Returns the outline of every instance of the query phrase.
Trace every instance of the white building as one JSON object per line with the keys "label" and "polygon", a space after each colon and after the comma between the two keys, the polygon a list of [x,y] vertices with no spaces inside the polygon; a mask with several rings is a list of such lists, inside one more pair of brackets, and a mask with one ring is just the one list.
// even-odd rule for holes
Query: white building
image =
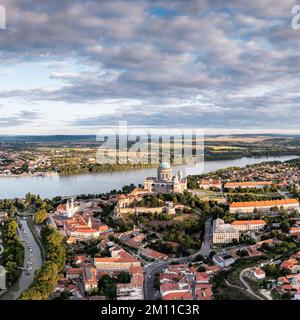
{"label": "white building", "polygon": [[144,180],[144,188],[148,190],[152,193],[183,193],[187,188],[187,179],[182,177],[182,173],[180,170],[174,177],[171,166],[168,163],[164,162],[159,165],[157,172],[157,177],[149,177]]}
{"label": "white building", "polygon": [[69,198],[65,204],[60,204],[57,208],[55,213],[58,214],[60,214],[66,216],[70,218],[74,215],[81,212],[90,207],[91,207],[92,203],[90,202],[84,202],[78,203],[80,202],[74,202],[74,198],[71,198],[71,201],[69,201]]}
{"label": "white building", "polygon": [[212,259],[215,264],[219,267],[221,268],[225,268],[231,265],[235,262],[235,259],[231,256],[225,253],[223,254],[214,255]]}
{"label": "white building", "polygon": [[6,271],[4,267],[2,266],[0,266],[0,290],[5,290],[6,288]]}
{"label": "white building", "polygon": [[239,240],[239,231],[234,228],[229,224],[225,224],[223,219],[217,219],[213,221],[213,243],[216,244],[229,243],[233,241],[234,239]]}

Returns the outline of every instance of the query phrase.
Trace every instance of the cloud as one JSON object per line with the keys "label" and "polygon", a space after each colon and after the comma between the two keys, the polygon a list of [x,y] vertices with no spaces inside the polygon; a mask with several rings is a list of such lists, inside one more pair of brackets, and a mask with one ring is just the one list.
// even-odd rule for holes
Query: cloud
{"label": "cloud", "polygon": [[4,116],[0,117],[0,128],[12,127],[16,127],[29,124],[34,122],[34,120],[40,119],[40,115],[38,112],[28,111],[25,110],[11,116]]}
{"label": "cloud", "polygon": [[[65,102],[66,104],[99,105],[107,99],[128,100],[128,107],[119,108],[116,101],[115,112],[107,112],[105,105],[95,110],[94,115],[85,116],[84,111],[69,121],[70,125],[91,127],[121,119],[137,124],[190,126],[234,128],[238,127],[257,128],[274,127],[285,121],[286,127],[296,127],[300,115],[298,98],[300,55],[300,34],[290,27],[292,0],[222,1],[218,0],[186,1],[139,0],[125,1],[120,0],[110,1],[51,0],[37,4],[32,0],[8,0],[3,3],[8,9],[8,28],[0,37],[1,54],[0,69],[13,63],[34,61],[42,65],[56,65],[57,69],[49,71],[49,79],[54,86],[38,86],[34,89],[0,90],[0,97],[39,103],[47,101]],[[69,59],[75,61],[76,68],[58,65]],[[39,120],[30,114],[24,115],[27,121]],[[140,103],[133,106],[129,102],[136,98]],[[288,116],[292,111],[294,116]]]}

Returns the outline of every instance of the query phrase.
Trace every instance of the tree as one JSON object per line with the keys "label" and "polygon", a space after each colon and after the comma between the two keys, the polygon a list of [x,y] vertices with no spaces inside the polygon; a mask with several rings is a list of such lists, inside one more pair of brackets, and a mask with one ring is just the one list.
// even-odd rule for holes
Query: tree
{"label": "tree", "polygon": [[199,266],[197,271],[200,272],[205,272],[206,271],[206,267],[203,265],[201,265]]}
{"label": "tree", "polygon": [[36,212],[34,216],[34,220],[36,224],[43,224],[45,220],[49,219],[48,218],[48,214],[46,210],[44,209],[43,209],[36,211]]}
{"label": "tree", "polygon": [[281,228],[283,232],[287,233],[289,231],[290,227],[289,223],[285,220],[281,223]]}
{"label": "tree", "polygon": [[63,268],[65,264],[66,258],[66,249],[63,236],[57,231],[50,227],[44,227],[41,234],[46,247],[46,252],[45,261],[41,269],[36,272],[33,282],[29,288],[22,293],[20,300],[46,300],[53,291],[59,279],[59,274]]}
{"label": "tree", "polygon": [[99,292],[104,295],[110,299],[115,299],[117,295],[116,284],[116,280],[112,278],[108,275],[105,275],[100,279],[99,283],[98,288],[99,286]]}
{"label": "tree", "polygon": [[118,283],[130,283],[131,277],[129,273],[128,272],[122,271],[123,272],[119,273],[117,277]]}
{"label": "tree", "polygon": [[240,250],[236,253],[241,257],[244,257],[249,255],[247,250]]}
{"label": "tree", "polygon": [[268,264],[268,265],[264,267],[264,271],[265,271],[267,276],[278,276],[279,272],[279,271],[278,267],[274,264]]}

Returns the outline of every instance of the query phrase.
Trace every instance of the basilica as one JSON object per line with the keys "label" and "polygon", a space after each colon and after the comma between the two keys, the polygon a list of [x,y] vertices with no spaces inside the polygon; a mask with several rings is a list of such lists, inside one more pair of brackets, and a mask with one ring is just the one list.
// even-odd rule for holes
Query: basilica
{"label": "basilica", "polygon": [[148,190],[152,193],[183,193],[187,188],[187,179],[182,177],[182,172],[180,171],[173,177],[173,172],[171,167],[169,163],[163,162],[159,166],[157,170],[157,177],[147,177],[144,181],[144,189]]}

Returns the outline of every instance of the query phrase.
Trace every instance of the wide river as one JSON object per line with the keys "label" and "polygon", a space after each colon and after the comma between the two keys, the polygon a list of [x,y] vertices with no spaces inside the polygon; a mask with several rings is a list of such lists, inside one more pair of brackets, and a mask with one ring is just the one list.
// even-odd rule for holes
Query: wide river
{"label": "wide river", "polygon": [[[143,183],[145,177],[152,176],[156,176],[156,168],[151,169],[143,169],[104,173],[90,174],[86,174],[63,177],[56,176],[38,177],[4,177],[0,178],[0,199],[22,197],[27,193],[39,194],[43,198],[51,198],[55,196],[67,196],[92,193],[103,193],[108,192],[114,189],[119,190],[125,185],[132,183],[136,185]],[[205,173],[228,167],[235,166],[243,167],[249,164],[259,163],[265,161],[275,161],[273,160],[285,161],[290,159],[297,158],[297,156],[276,156],[272,157],[250,157],[232,160],[206,161],[204,164],[200,163],[194,166],[186,166],[176,167],[173,171],[181,169],[184,175]]]}

